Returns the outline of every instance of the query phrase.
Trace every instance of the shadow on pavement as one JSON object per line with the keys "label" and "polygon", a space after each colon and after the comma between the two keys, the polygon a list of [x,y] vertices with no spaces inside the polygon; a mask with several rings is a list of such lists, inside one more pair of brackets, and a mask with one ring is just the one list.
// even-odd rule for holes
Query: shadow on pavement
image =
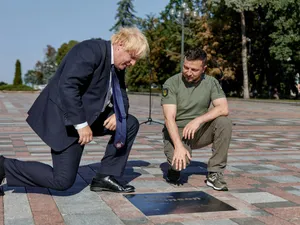
{"label": "shadow on pavement", "polygon": [[[3,187],[4,192],[11,191],[14,193],[31,193],[48,195],[57,196],[70,196],[78,194],[88,187],[93,177],[96,175],[97,169],[100,165],[100,163],[94,163],[86,165],[80,166],[78,172],[74,185],[70,188],[64,191],[59,191],[45,188],[35,187],[9,187],[5,184]],[[134,167],[146,167],[150,165],[148,162],[140,160],[131,160],[133,161],[128,161],[125,169],[123,177],[115,177],[121,184],[126,184],[130,182],[140,176],[142,174],[134,171]],[[88,188],[87,191],[91,191]]]}
{"label": "shadow on pavement", "polygon": [[[207,164],[202,162],[195,161],[191,161],[187,168],[181,171],[181,176],[180,181],[176,184],[178,185],[182,185],[186,183],[188,183],[188,177],[194,174],[207,175]],[[165,162],[161,164],[160,167],[163,173],[163,178],[166,179],[167,173],[169,168],[169,164],[166,162]]]}

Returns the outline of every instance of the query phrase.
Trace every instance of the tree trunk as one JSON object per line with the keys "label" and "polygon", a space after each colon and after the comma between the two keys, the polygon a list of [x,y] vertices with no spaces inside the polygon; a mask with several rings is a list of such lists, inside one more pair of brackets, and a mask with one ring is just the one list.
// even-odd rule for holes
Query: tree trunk
{"label": "tree trunk", "polygon": [[243,95],[244,99],[249,99],[249,90],[248,75],[248,71],[247,52],[247,47],[246,28],[244,11],[241,11],[241,24],[242,42],[242,58],[243,76]]}

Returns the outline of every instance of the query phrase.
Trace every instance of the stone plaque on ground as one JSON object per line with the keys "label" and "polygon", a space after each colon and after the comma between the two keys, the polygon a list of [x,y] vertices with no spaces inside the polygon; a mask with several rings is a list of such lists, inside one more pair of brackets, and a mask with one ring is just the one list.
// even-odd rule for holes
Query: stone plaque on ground
{"label": "stone plaque on ground", "polygon": [[236,210],[236,209],[227,204],[204,192],[197,191],[195,192],[182,192],[160,193],[134,194],[125,194],[124,196],[136,207],[143,213],[147,216],[155,215],[176,214],[194,213],[201,212],[208,212],[227,211]]}

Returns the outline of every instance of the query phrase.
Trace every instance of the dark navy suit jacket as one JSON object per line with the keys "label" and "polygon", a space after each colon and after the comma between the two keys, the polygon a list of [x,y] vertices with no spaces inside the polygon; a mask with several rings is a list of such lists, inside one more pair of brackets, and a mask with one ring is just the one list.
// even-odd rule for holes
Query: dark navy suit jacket
{"label": "dark navy suit jacket", "polygon": [[[87,121],[90,126],[97,118],[100,114],[104,105],[105,97],[107,93],[110,75],[111,61],[111,42],[99,39],[84,41],[74,46],[64,58],[55,74],[44,90],[40,94],[28,112],[27,122],[42,140],[55,151],[60,151],[65,149],[78,140],[78,134],[73,125],[82,123]],[[126,112],[128,113],[129,104],[125,86],[125,79],[124,77],[125,71],[119,71],[118,74]]]}

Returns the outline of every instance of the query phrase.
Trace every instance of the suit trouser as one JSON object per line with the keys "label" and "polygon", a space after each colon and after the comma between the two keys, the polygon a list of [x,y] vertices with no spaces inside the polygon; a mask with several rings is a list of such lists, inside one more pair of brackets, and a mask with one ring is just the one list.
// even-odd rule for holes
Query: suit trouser
{"label": "suit trouser", "polygon": [[[231,139],[232,129],[232,124],[231,120],[226,117],[221,116],[211,121],[204,124],[195,134],[194,139],[190,140],[186,140],[182,138],[183,128],[179,128],[179,133],[183,144],[192,157],[192,149],[196,149],[201,148],[208,145],[212,143],[212,155],[208,161],[207,170],[209,172],[222,172],[226,168],[227,162],[228,151]],[[166,128],[165,127],[163,131],[164,141],[164,151],[168,161],[169,165],[171,165],[174,153],[174,146]],[[188,165],[190,163],[188,159],[186,159]],[[175,167],[172,168],[175,170]]]}
{"label": "suit trouser", "polygon": [[[6,158],[4,165],[7,182],[8,186],[36,186],[60,190],[65,190],[69,188],[74,184],[84,147],[85,146],[81,146],[77,141],[63,151],[58,152],[51,150],[51,152],[53,167],[46,164],[34,161],[22,161],[15,159]],[[101,118],[96,120],[91,127],[94,135],[97,136],[101,136],[109,134],[112,134],[112,138],[110,139],[108,144],[98,172],[102,174],[109,175],[120,176],[123,174],[129,154],[139,128],[138,120],[133,115],[128,115],[127,124],[127,142],[123,149],[116,149],[113,144],[114,132],[111,132],[103,128],[103,122],[106,118]]]}

